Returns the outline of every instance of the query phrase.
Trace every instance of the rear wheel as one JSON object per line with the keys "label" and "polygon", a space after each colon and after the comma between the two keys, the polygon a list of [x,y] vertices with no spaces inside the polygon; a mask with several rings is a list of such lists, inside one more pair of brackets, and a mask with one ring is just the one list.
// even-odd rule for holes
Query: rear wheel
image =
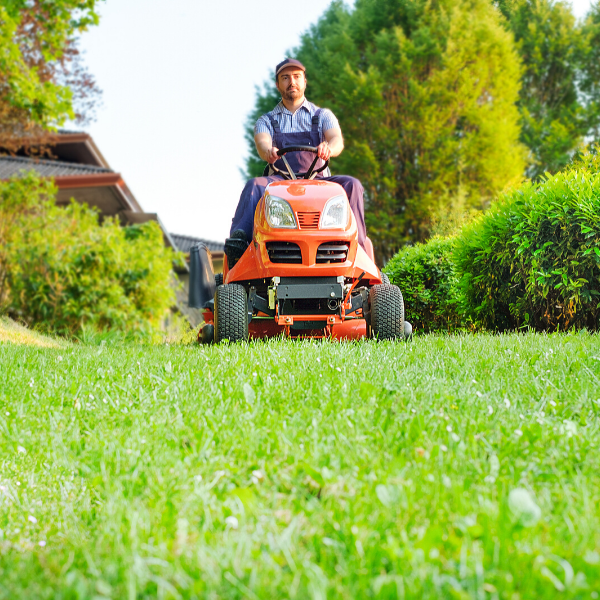
{"label": "rear wheel", "polygon": [[215,275],[215,284],[217,288],[222,285],[223,285],[223,273],[219,273]]}
{"label": "rear wheel", "polygon": [[380,340],[386,340],[403,339],[404,335],[404,304],[402,295],[400,289],[396,286],[388,284],[380,284],[372,287],[369,292],[369,331],[370,337]]}
{"label": "rear wheel", "polygon": [[248,308],[246,291],[243,286],[235,284],[225,284],[216,288],[214,300],[214,339],[216,343],[226,339],[232,342],[243,341],[248,340]]}
{"label": "rear wheel", "polygon": [[389,277],[387,274],[380,271],[381,279],[383,284],[391,284]]}

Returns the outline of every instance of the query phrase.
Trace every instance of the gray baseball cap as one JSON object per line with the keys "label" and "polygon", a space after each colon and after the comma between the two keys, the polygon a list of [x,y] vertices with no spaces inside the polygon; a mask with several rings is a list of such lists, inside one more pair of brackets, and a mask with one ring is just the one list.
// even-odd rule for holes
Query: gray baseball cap
{"label": "gray baseball cap", "polygon": [[294,67],[303,71],[306,72],[306,69],[302,63],[296,59],[290,58],[286,58],[276,66],[275,74],[276,80],[280,72],[284,69],[288,67]]}

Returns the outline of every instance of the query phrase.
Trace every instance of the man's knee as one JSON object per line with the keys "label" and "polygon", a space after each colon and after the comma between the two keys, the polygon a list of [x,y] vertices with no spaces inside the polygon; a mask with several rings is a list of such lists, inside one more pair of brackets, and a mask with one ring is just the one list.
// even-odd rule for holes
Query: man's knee
{"label": "man's knee", "polygon": [[258,178],[253,178],[247,181],[243,191],[242,196],[247,195],[253,195],[259,191],[260,191],[262,196],[262,191],[267,186],[269,182],[266,177],[256,177]]}
{"label": "man's knee", "polygon": [[360,180],[354,177],[350,176],[345,176],[343,177],[347,180],[347,184],[354,188],[355,188],[362,192],[363,188],[362,184]]}
{"label": "man's knee", "polygon": [[352,193],[356,193],[362,196],[364,190],[362,184],[359,179],[354,177],[345,175],[331,177],[331,179],[343,187],[347,192],[349,196]]}

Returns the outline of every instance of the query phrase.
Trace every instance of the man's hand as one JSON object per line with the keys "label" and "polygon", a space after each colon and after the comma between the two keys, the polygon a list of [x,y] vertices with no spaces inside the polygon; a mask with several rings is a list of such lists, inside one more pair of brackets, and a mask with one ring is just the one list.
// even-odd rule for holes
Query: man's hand
{"label": "man's hand", "polygon": [[331,149],[327,141],[324,141],[317,147],[318,155],[322,160],[327,161],[331,156]]}
{"label": "man's hand", "polygon": [[258,154],[259,154],[260,158],[271,164],[275,163],[280,158],[277,154],[278,148],[274,147],[272,138],[269,133],[263,132],[255,135],[255,142]]}
{"label": "man's hand", "polygon": [[279,149],[273,146],[266,152],[266,156],[265,158],[268,163],[271,164],[275,163],[280,157],[277,154],[278,150]]}

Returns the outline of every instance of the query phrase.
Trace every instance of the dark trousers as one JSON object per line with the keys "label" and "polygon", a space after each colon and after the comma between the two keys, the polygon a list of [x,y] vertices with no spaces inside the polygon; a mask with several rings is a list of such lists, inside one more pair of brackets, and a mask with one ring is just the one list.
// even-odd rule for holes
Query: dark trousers
{"label": "dark trousers", "polygon": [[[275,175],[250,179],[243,190],[232,222],[231,233],[238,229],[244,230],[249,241],[253,236],[253,230],[255,210],[268,184],[283,179],[279,176]],[[366,229],[364,215],[363,187],[359,180],[353,177],[341,175],[342,176],[332,176],[319,179],[336,183],[342,186],[348,197],[351,208],[356,220],[358,229],[358,242],[363,248],[366,237]]]}

